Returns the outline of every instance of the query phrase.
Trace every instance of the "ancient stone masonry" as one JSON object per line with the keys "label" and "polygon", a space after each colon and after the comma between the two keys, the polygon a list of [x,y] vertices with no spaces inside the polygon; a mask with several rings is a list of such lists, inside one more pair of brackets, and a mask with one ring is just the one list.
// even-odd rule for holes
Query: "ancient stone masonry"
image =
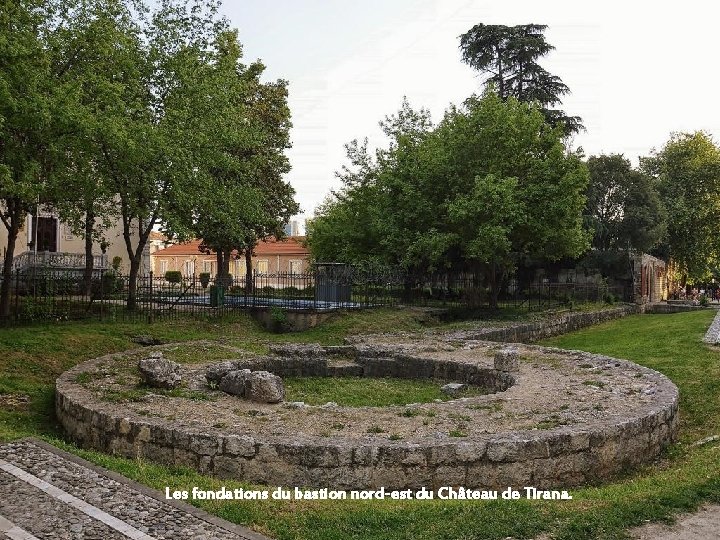
{"label": "ancient stone masonry", "polygon": [[[259,403],[278,403],[284,400],[285,392],[281,377],[266,371],[252,371],[248,369],[240,369],[234,368],[223,375],[219,380],[218,388],[222,391],[232,395],[243,397]],[[208,369],[210,376],[206,375],[208,382],[214,382],[218,372],[211,365]],[[223,362],[222,369],[226,367],[227,362]]]}
{"label": "ancient stone masonry", "polygon": [[720,343],[720,310],[719,309],[713,321],[707,331],[703,339],[704,342],[710,344],[715,345]]}
{"label": "ancient stone masonry", "polygon": [[[179,397],[148,395],[139,400],[119,403],[103,399],[103,392],[125,384],[116,372],[124,366],[134,367],[133,352],[101,357],[76,366],[57,379],[56,414],[70,436],[81,445],[112,453],[193,467],[202,472],[263,484],[329,487],[338,489],[439,487],[447,485],[504,489],[507,485],[563,488],[610,478],[623,469],[652,461],[677,435],[678,390],[666,377],[652,370],[622,360],[581,352],[518,344],[502,345],[478,336],[455,332],[422,337],[376,336],[338,347],[285,345],[272,347],[268,356],[232,353],[222,362],[180,366],[183,380],[204,380],[208,399],[196,401]],[[232,373],[265,371],[275,376],[346,376],[414,378],[486,388],[489,393],[436,402],[387,407],[312,406],[299,403],[258,403],[224,393],[213,387]],[[547,331],[533,327],[533,336]]]}
{"label": "ancient stone masonry", "polygon": [[138,363],[138,367],[142,380],[147,386],[164,389],[173,389],[180,385],[181,381],[180,367],[177,363],[164,359],[161,352],[154,352],[147,357],[141,359]]}

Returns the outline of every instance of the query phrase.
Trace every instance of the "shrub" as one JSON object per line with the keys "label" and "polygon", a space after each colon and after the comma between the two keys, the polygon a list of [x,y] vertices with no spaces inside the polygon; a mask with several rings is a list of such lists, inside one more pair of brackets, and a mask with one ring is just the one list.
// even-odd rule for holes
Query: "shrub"
{"label": "shrub", "polygon": [[96,296],[103,296],[115,294],[122,291],[124,287],[124,280],[113,271],[108,271],[103,273],[101,279],[92,279],[92,293]]}
{"label": "shrub", "polygon": [[270,307],[270,313],[271,331],[278,333],[282,333],[288,329],[288,319],[287,314],[285,310],[276,306]]}
{"label": "shrub", "polygon": [[199,274],[199,280],[202,287],[206,289],[209,284],[210,280],[210,273],[204,272]]}
{"label": "shrub", "polygon": [[228,288],[233,285],[233,278],[232,274],[228,274],[228,275],[224,277],[220,277],[216,278],[216,285],[222,286]]}
{"label": "shrub", "polygon": [[113,272],[108,272],[102,275],[102,283],[104,292],[112,294],[122,291],[124,283],[122,278],[117,275]]}
{"label": "shrub", "polygon": [[707,296],[705,295],[701,295],[699,299],[699,305],[702,306],[708,306],[709,302],[709,300]]}
{"label": "shrub", "polygon": [[114,256],[112,260],[111,265],[113,269],[116,273],[119,273],[122,265],[122,257],[118,256]]}
{"label": "shrub", "polygon": [[171,270],[166,272],[164,277],[167,282],[174,284],[180,283],[182,280],[182,275],[180,271]]}

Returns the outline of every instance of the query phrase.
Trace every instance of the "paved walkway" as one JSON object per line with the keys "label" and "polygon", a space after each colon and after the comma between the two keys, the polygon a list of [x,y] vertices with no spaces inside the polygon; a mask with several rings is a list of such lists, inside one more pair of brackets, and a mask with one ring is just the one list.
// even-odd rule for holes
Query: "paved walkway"
{"label": "paved walkway", "polygon": [[268,538],[177,501],[166,501],[161,494],[57,449],[40,441],[25,440],[0,445],[0,539],[25,540],[45,539],[90,540],[113,540],[118,539],[149,540],[177,539],[200,540],[268,540]]}

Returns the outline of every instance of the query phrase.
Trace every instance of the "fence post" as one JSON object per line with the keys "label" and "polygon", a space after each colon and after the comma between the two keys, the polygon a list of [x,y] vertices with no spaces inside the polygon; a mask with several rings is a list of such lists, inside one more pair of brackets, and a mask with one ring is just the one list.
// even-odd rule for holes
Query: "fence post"
{"label": "fence post", "polygon": [[149,308],[148,321],[151,325],[153,323],[154,303],[153,305],[154,300],[153,293],[153,273],[154,272],[150,271],[149,276]]}
{"label": "fence post", "polygon": [[[105,269],[101,267],[100,274],[100,319],[102,323],[104,314],[104,281]],[[92,288],[91,290],[91,297],[92,295]]]}
{"label": "fence post", "polygon": [[15,320],[18,321],[19,319],[19,289],[20,273],[17,269],[16,271],[15,278],[16,283],[15,284]]}

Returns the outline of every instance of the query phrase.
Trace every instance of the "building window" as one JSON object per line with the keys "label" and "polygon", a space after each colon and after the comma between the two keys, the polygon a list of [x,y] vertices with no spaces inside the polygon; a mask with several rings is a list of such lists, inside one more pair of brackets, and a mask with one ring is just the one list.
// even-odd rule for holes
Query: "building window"
{"label": "building window", "polygon": [[235,275],[239,277],[243,277],[246,276],[246,263],[244,259],[239,259],[235,261]]}
{"label": "building window", "polygon": [[44,251],[53,252],[58,252],[58,232],[59,230],[58,221],[55,217],[37,216],[34,219],[36,228],[32,233],[35,237],[31,239],[35,244],[35,250],[38,252]]}
{"label": "building window", "polygon": [[214,274],[214,261],[206,260],[204,261],[203,262],[203,272],[207,273]]}
{"label": "building window", "polygon": [[160,261],[159,270],[161,276],[164,276],[167,271],[168,268],[167,267],[168,265],[166,260],[162,260]]}
{"label": "building window", "polygon": [[269,264],[268,260],[258,260],[257,262],[256,269],[256,273],[261,275],[268,274]]}
{"label": "building window", "polygon": [[184,275],[187,277],[193,277],[195,272],[195,268],[194,261],[190,260],[184,262]]}
{"label": "building window", "polygon": [[290,274],[295,274],[295,275],[303,273],[302,272],[302,260],[290,260],[289,265],[289,270]]}

